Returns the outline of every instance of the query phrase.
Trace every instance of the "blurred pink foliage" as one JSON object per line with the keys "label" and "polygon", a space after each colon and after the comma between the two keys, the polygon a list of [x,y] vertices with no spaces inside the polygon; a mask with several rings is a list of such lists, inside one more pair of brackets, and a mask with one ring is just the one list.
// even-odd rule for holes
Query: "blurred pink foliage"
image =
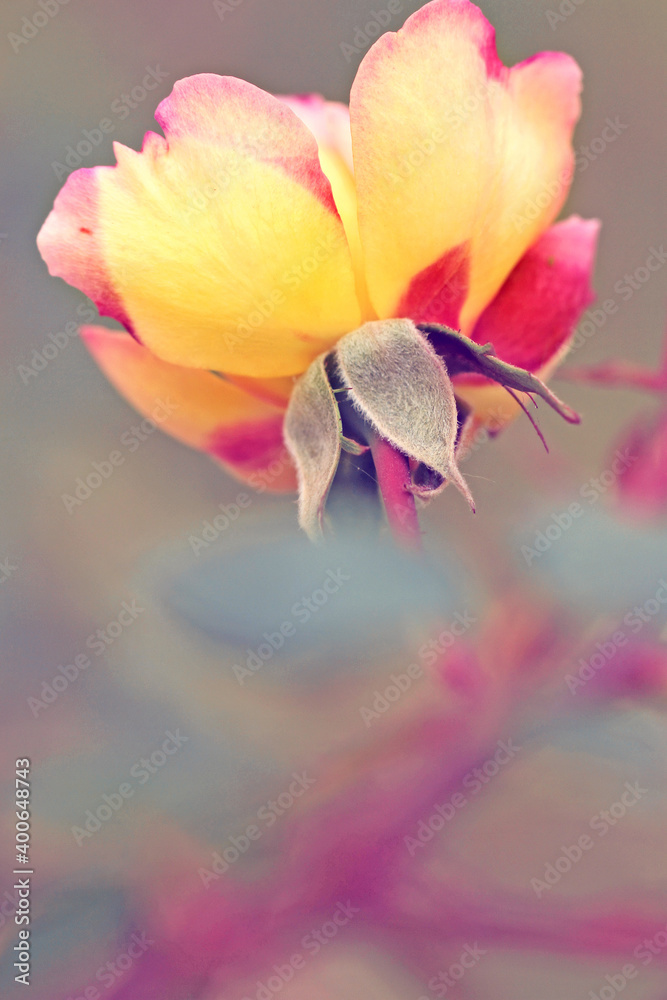
{"label": "blurred pink foliage", "polygon": [[[604,720],[643,716],[648,733],[657,710],[648,706],[667,689],[667,649],[651,636],[627,646],[578,690],[567,682],[576,662],[591,662],[597,636],[583,633],[577,616],[519,590],[493,600],[482,624],[436,655],[437,641],[421,646],[420,672],[409,672],[400,651],[372,664],[369,677],[308,692],[287,685],[267,703],[264,688],[222,682],[197,672],[182,708],[183,732],[208,740],[235,715],[239,726],[254,734],[254,749],[282,760],[294,803],[267,830],[242,807],[216,840],[155,807],[142,807],[124,833],[107,831],[74,848],[68,830],[53,829],[39,868],[49,874],[40,892],[47,912],[71,884],[114,884],[125,896],[124,936],[97,942],[66,971],[67,990],[36,986],[33,996],[50,1000],[102,996],[122,1000],[267,1000],[277,994],[289,1000],[348,1000],[352,995],[401,1000],[444,996],[451,984],[468,1000],[547,997],[548,982],[584,995],[631,962],[648,984],[661,981],[664,955],[655,953],[646,972],[637,951],[667,927],[667,899],[655,879],[664,869],[667,804],[664,762],[647,778],[646,763],[607,756],[603,737],[587,746],[586,732]],[[126,954],[132,936],[150,944],[102,989],[98,971]],[[192,799],[184,787],[171,787],[171,797],[205,813],[206,796],[226,795],[209,781]],[[151,674],[155,691],[164,690],[161,668]],[[452,634],[431,621],[428,636]],[[365,723],[351,724],[366,705]],[[228,700],[226,713],[210,703]]]}

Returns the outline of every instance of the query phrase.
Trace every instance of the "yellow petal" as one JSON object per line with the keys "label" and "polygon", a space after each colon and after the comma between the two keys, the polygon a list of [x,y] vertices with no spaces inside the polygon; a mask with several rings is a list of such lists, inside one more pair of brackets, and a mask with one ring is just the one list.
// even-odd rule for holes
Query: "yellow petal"
{"label": "yellow petal", "polygon": [[434,0],[412,15],[400,31],[383,35],[364,58],[351,91],[351,119],[361,238],[371,299],[380,317],[398,315],[444,323],[469,332],[477,316],[491,300],[519,259],[558,213],[568,191],[572,168],[571,133],[579,114],[580,72],[574,60],[560,53],[543,53],[508,70],[496,56],[494,31],[479,9],[467,0]]}
{"label": "yellow petal", "polygon": [[353,174],[352,146],[349,109],[341,103],[327,101],[317,94],[280,96],[280,100],[287,104],[309,129],[317,140],[321,167],[330,182],[334,199],[345,229],[353,262],[357,295],[365,321],[374,319],[375,315],[367,291],[358,222],[357,197]]}
{"label": "yellow petal", "polygon": [[120,318],[152,352],[168,362],[261,377],[300,374],[319,353],[361,322],[349,247],[328,181],[321,169],[315,139],[295,114],[279,100],[243,81],[206,74],[180,81],[155,114],[167,138],[148,132],[141,154],[116,144],[117,167],[78,171],[69,178],[41,232],[38,245],[51,270],[93,297],[103,311]]}

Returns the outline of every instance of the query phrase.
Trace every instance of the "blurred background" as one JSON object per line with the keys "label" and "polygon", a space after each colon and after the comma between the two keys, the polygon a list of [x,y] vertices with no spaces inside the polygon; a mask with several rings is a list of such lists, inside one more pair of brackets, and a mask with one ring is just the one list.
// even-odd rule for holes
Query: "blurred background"
{"label": "blurred background", "polygon": [[[484,623],[503,593],[523,593],[575,616],[582,635],[652,596],[667,565],[667,544],[660,516],[638,527],[614,510],[609,475],[592,502],[581,491],[610,466],[620,434],[637,414],[650,414],[656,403],[631,390],[606,390],[555,380],[554,389],[583,415],[581,427],[570,427],[543,406],[540,421],[552,452],[547,456],[527,421],[519,418],[500,438],[477,446],[462,467],[478,502],[474,519],[459,496],[449,490],[422,515],[428,552],[442,591],[420,577],[414,584],[441,601],[410,602],[381,592],[373,605],[370,581],[346,619],[357,645],[341,651],[339,619],[317,641],[329,651],[325,685],[312,692],[300,677],[318,643],[280,664],[250,708],[234,679],[219,686],[214,665],[222,642],[229,667],[334,564],[312,564],[298,532],[294,499],[262,494],[198,554],[191,541],[243,488],[208,460],[156,432],[146,438],[83,504],[68,510],[63,498],[140,420],[110,387],[69,325],[87,319],[83,295],[48,274],[35,246],[36,235],[64,180],[57,164],[105,117],[114,129],[78,166],[113,163],[112,139],[139,149],[157,106],[176,80],[202,71],[236,75],[275,93],[317,92],[344,103],[366,46],[358,38],[383,0],[204,0],[27,2],[4,0],[0,10],[0,107],[1,448],[0,597],[2,776],[13,781],[14,757],[35,759],[34,851],[44,875],[42,973],[34,965],[38,997],[78,997],[108,950],[146,878],[164,879],[180,857],[193,867],[193,838],[220,845],[225,811],[204,806],[223,769],[257,808],[311,754],[330,753],[339,738],[335,713],[317,738],[313,719],[276,750],[292,710],[299,717],[326,693],[342,711],[329,686],[335,665],[360,679],[366,663],[370,698],[378,675],[409,662],[417,645],[467,611]],[[595,283],[599,300],[612,299],[619,305],[592,336],[580,334],[572,363],[586,366],[617,355],[654,367],[663,350],[666,269],[657,269],[629,295],[618,289],[667,240],[664,113],[666,9],[663,0],[480,0],[496,30],[500,57],[510,65],[545,49],[566,50],[584,69],[583,115],[574,137],[580,165],[564,213],[603,219]],[[151,785],[150,815],[133,813],[123,829],[84,856],[69,830],[179,725],[193,742]],[[531,960],[529,973],[502,957],[501,973],[458,988],[460,997],[508,997],[573,998],[604,984],[608,961],[580,981],[560,985],[553,955]],[[602,733],[596,749],[570,734],[580,754],[627,760],[632,751],[653,765],[665,740],[656,709],[641,721],[635,710],[630,751],[623,726]],[[91,654],[92,668],[42,712],[28,700],[81,652]],[[522,551],[575,500],[583,504],[586,516],[538,558]],[[425,978],[363,980],[359,995],[346,979],[339,996],[417,997]],[[241,997],[242,993],[171,984],[128,988],[128,997]],[[249,567],[239,553],[265,539],[276,555]],[[151,69],[160,83],[139,102],[130,96]],[[387,28],[394,30],[422,3],[403,0]],[[126,627],[105,631],[134,600],[141,609]],[[11,852],[0,858],[0,892],[11,889]],[[49,7],[44,24],[17,42],[28,18]],[[99,657],[86,640],[100,628],[110,640]],[[581,795],[587,822],[599,807],[565,784],[564,800]],[[660,997],[659,977],[626,996]],[[1,995],[18,995],[4,958]],[[612,142],[599,141],[609,119],[623,126]],[[12,851],[11,788],[3,839]],[[251,807],[230,794],[229,815],[236,817]],[[0,927],[2,948],[14,944],[14,928]],[[114,996],[124,986],[119,975],[99,995]],[[71,979],[71,970],[88,955],[92,968]],[[658,637],[666,619],[662,608],[651,625]],[[197,577],[207,559],[213,560],[210,580]],[[369,620],[375,622],[373,653],[367,650]],[[277,715],[273,698],[292,700]],[[297,687],[281,695],[281,677]],[[218,594],[204,612],[204,593]],[[221,698],[225,710],[204,709]],[[648,864],[641,878],[658,879]],[[357,686],[353,704],[366,704]],[[145,831],[138,855],[136,830]],[[189,627],[206,636],[194,642]]]}

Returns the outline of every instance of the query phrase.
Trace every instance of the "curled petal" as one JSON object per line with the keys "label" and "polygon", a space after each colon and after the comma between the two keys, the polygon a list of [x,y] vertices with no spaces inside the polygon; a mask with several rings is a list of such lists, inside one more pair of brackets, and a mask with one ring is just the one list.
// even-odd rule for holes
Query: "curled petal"
{"label": "curled petal", "polygon": [[363,59],[352,89],[350,106],[356,181],[359,196],[361,236],[371,299],[380,318],[400,314],[400,300],[421,293],[422,303],[416,318],[470,330],[518,261],[558,214],[569,189],[573,165],[571,135],[580,111],[581,70],[566,54],[545,52],[508,70],[496,56],[494,30],[479,9],[467,0],[433,0],[410,17],[400,31],[383,34]]}
{"label": "curled petal", "polygon": [[83,327],[80,334],[106,376],[120,393],[144,416],[154,421],[161,429],[181,442],[211,455],[239,479],[275,492],[291,491],[296,488],[295,470],[282,441],[283,408],[261,400],[213,373],[180,367],[160,360],[126,334],[99,327]]}
{"label": "curled petal", "polygon": [[230,77],[203,74],[180,81],[155,114],[167,138],[148,132],[141,154],[115,143],[118,166],[79,171],[69,178],[38,238],[39,248],[51,271],[92,296],[102,311],[121,319],[159,357],[172,363],[261,377],[300,374],[314,357],[360,321],[350,250],[328,180],[321,169],[315,137],[285,104],[254,86]]}
{"label": "curled petal", "polygon": [[[497,357],[492,344],[478,345],[462,335],[452,330],[432,324],[425,324],[418,327],[429,335],[439,356],[446,358],[447,368],[453,376],[466,373],[484,376],[497,383],[515,397],[515,391],[523,392],[530,396],[536,395],[542,398],[561,416],[570,423],[578,423],[580,419],[577,413],[559,399],[543,382],[530,372],[509,364]],[[517,405],[523,405],[517,401]]]}

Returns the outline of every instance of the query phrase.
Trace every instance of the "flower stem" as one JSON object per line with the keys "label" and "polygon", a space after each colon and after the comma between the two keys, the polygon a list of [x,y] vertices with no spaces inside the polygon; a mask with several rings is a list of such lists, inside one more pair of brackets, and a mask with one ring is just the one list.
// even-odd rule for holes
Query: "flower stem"
{"label": "flower stem", "polygon": [[414,551],[422,551],[422,542],[414,495],[408,488],[410,481],[409,459],[378,434],[373,434],[369,441],[380,492],[383,500],[390,529],[396,541],[403,546]]}
{"label": "flower stem", "polygon": [[609,388],[633,388],[649,392],[664,394],[667,389],[667,365],[657,372],[634,363],[622,360],[615,360],[584,368],[565,368],[558,377],[587,384],[597,384]]}

